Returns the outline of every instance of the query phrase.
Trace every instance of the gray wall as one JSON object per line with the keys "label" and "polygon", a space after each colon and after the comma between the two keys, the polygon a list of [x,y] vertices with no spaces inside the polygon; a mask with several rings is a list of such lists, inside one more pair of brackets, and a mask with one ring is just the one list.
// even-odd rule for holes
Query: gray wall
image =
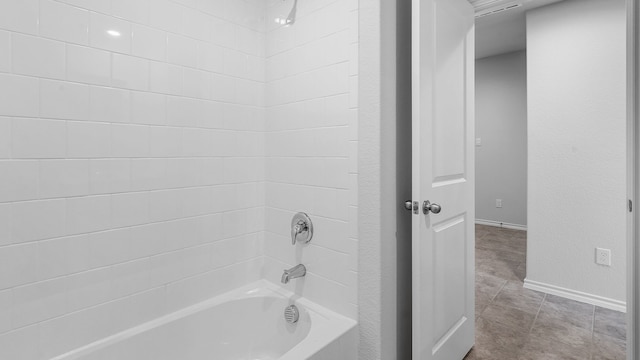
{"label": "gray wall", "polygon": [[[623,310],[626,300],[626,70],[626,17],[625,0],[568,0],[527,12],[527,51],[529,126],[529,198],[527,269],[526,286],[548,291],[559,291],[565,295],[579,295],[583,300]],[[611,249],[611,267],[595,264],[595,247]]]}
{"label": "gray wall", "polygon": [[[481,145],[476,147],[476,219],[494,222],[526,226],[527,212],[527,132],[526,53],[522,51],[484,58],[476,61],[476,139],[481,138]],[[502,199],[503,208],[496,208],[496,199]]]}

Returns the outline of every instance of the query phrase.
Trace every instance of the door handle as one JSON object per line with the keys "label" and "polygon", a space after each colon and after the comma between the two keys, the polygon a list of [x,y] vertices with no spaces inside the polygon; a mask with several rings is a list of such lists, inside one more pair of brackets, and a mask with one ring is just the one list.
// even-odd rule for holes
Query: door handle
{"label": "door handle", "polygon": [[427,213],[432,212],[433,214],[437,214],[440,213],[442,209],[440,205],[436,203],[432,203],[428,200],[423,202],[423,213],[425,214],[429,214]]}

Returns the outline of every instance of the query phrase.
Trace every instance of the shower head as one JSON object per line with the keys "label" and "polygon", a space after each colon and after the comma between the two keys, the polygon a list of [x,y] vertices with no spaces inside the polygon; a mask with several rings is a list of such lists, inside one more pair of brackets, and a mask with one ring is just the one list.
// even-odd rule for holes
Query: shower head
{"label": "shower head", "polygon": [[294,4],[288,16],[284,22],[285,27],[286,26],[290,26],[294,24],[296,20],[296,18],[297,4],[298,0],[294,0]]}

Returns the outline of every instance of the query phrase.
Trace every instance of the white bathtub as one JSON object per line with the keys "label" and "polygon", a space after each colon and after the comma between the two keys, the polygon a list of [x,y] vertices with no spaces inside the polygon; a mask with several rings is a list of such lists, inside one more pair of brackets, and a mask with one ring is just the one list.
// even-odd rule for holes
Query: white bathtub
{"label": "white bathtub", "polygon": [[[355,360],[357,356],[357,335],[356,322],[285,290],[269,282],[262,280],[109,337],[55,358],[53,360],[255,360]],[[283,315],[285,307],[293,303],[300,309],[300,320],[295,324],[287,324]]]}

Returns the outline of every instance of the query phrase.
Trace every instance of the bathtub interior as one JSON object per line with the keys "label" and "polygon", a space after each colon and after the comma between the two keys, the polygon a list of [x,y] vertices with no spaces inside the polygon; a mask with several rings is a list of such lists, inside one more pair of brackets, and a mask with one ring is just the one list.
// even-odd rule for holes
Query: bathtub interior
{"label": "bathtub interior", "polygon": [[271,296],[247,298],[229,301],[140,333],[124,340],[90,353],[80,358],[86,360],[104,360],[108,359],[131,360],[149,359],[160,360],[193,360],[204,359],[205,354],[211,354],[217,360],[258,360],[277,359],[303,340],[309,333],[311,326],[311,320],[308,312],[304,307],[300,307],[300,320],[295,324],[288,324],[282,315],[285,307],[291,304],[287,299]]}
{"label": "bathtub interior", "polygon": [[[339,352],[348,347],[346,341],[355,345],[356,322],[284,289],[265,280],[261,280],[176,312],[125,331],[55,358],[54,360],[177,360],[201,360],[205,359],[228,360],[270,360],[275,359],[298,360],[316,358],[323,359],[322,354],[330,350]],[[286,323],[283,309],[294,303],[300,311],[299,321],[294,324]]]}

